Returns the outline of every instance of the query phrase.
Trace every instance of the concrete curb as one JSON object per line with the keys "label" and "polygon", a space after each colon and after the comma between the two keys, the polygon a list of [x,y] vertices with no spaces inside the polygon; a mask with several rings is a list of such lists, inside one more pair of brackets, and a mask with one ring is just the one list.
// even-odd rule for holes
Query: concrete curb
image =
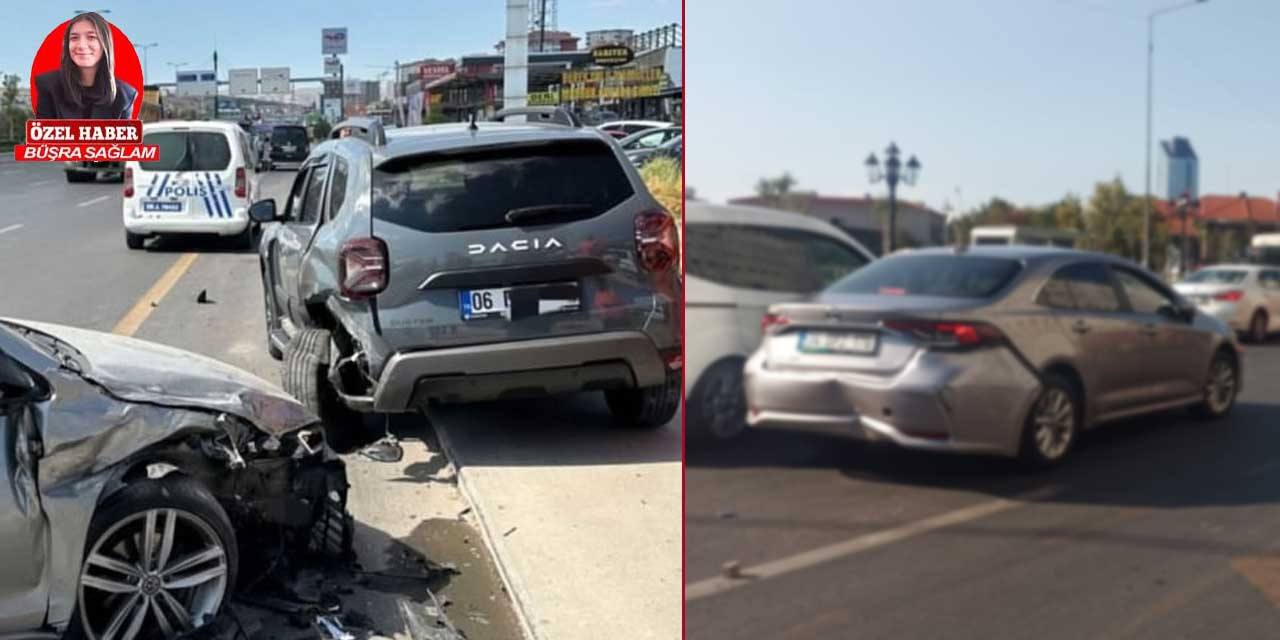
{"label": "concrete curb", "polygon": [[424,411],[420,413],[431,426],[447,458],[454,467],[460,491],[470,506],[480,525],[480,530],[486,546],[493,557],[501,579],[514,604],[514,608],[522,631],[527,640],[546,640],[536,632],[531,621],[533,619],[531,599],[522,581],[506,563],[504,549],[498,545],[502,533],[492,529],[487,514],[486,508],[467,480],[466,468],[460,462],[444,428],[431,421]]}

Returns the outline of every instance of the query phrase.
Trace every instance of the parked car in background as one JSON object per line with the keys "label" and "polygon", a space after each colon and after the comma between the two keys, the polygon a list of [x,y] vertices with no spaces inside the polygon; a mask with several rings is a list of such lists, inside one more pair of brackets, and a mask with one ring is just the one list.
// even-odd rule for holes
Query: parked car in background
{"label": "parked car in background", "polygon": [[286,163],[301,163],[307,158],[310,152],[310,144],[309,137],[306,127],[299,125],[276,125],[271,132],[269,156],[273,170],[277,164]]}
{"label": "parked car in background", "polygon": [[656,128],[665,128],[675,126],[674,123],[668,122],[648,120],[616,120],[596,126],[599,130],[611,133],[617,131],[630,135],[644,130]]}
{"label": "parked car in background", "polygon": [[619,145],[626,151],[635,151],[656,148],[672,139],[682,135],[682,127],[677,126],[647,129],[626,136],[619,140]]}
{"label": "parked car in background", "polygon": [[[370,135],[328,140],[315,147],[295,179],[282,210],[270,199],[253,207],[254,219],[270,223],[259,242],[270,353],[284,360],[283,386],[324,418],[335,440],[358,423],[351,412],[407,412],[431,402],[462,402],[599,389],[619,422],[644,429],[664,426],[679,408],[682,349],[678,238],[674,219],[653,197],[619,150],[594,129],[543,123],[478,122],[411,127],[388,132],[373,124]],[[498,118],[544,112],[533,108],[499,111]]]}
{"label": "parked car in background", "polygon": [[682,135],[678,135],[656,147],[639,149],[626,152],[628,159],[638,168],[654,158],[661,157],[671,158],[679,163],[683,162],[683,154]]}
{"label": "parked car in background", "polygon": [[1280,233],[1262,233],[1254,235],[1251,239],[1248,251],[1248,260],[1252,263],[1280,267]]}
{"label": "parked car in background", "polygon": [[63,163],[67,182],[71,183],[94,182],[101,178],[116,180],[122,179],[124,174],[124,163],[119,161],[68,161]]}
{"label": "parked car in background", "polygon": [[1218,318],[1252,342],[1263,342],[1273,333],[1280,330],[1280,266],[1241,265],[1216,265],[1198,270],[1173,288],[1193,302],[1205,313]]}
{"label": "parked car in background", "polygon": [[873,254],[838,228],[826,222],[800,214],[753,207],[716,205],[688,200],[685,211],[686,324],[689,334],[686,344],[686,434],[692,439],[725,440],[739,435],[745,426],[746,410],[742,375],[744,362],[759,345],[762,335],[761,322],[771,304],[803,300],[874,260]]}
{"label": "parked car in background", "polygon": [[0,439],[6,453],[0,457],[0,532],[4,570],[0,575],[0,636],[30,638],[153,638],[206,624],[231,602],[240,576],[258,577],[260,569],[279,558],[273,550],[289,548],[289,554],[342,553],[350,548],[352,524],[346,512],[347,481],[343,462],[326,445],[315,415],[278,388],[247,373],[199,355],[120,336],[55,325],[0,319]]}
{"label": "parked car in background", "polygon": [[249,136],[235,123],[209,121],[165,121],[143,125],[143,143],[160,147],[159,159],[151,162],[126,162],[122,205],[126,244],[129,249],[142,249],[146,238],[163,235],[212,235],[234,238],[242,248],[252,247],[254,228],[248,216],[249,205],[258,198],[258,178]]}
{"label": "parked car in background", "polygon": [[766,337],[745,367],[749,424],[833,430],[858,438],[891,442],[912,449],[1016,456],[1032,467],[1050,466],[1065,459],[1082,431],[1122,417],[1188,405],[1204,418],[1219,418],[1231,411],[1242,382],[1240,352],[1233,331],[1220,320],[1200,311],[1144,268],[1113,256],[1063,249],[1012,246],[906,250],[881,259],[831,285],[811,302],[774,305],[765,318]]}

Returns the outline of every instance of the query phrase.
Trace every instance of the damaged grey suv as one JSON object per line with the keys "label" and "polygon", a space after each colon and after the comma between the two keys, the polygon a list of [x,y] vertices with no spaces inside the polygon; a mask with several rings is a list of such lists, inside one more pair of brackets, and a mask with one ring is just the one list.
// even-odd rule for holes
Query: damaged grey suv
{"label": "damaged grey suv", "polygon": [[201,356],[132,339],[54,325],[0,319],[0,541],[0,637],[120,639],[172,636],[210,622],[229,600],[238,582],[257,578],[263,548],[289,548],[297,554],[343,552],[350,547],[351,522],[345,508],[347,488],[344,465],[325,444],[315,415],[283,392],[246,373]]}
{"label": "damaged grey suv", "polygon": [[[561,110],[532,108],[499,112],[498,119],[520,114],[535,120],[528,123],[490,122],[424,126],[384,132],[376,122],[342,123],[335,129],[360,132],[316,145],[298,173],[281,212],[272,199],[256,202],[249,215],[266,226],[259,247],[270,352],[284,361],[283,386],[324,418],[328,426],[359,423],[343,417],[347,411],[406,412],[433,401],[462,402],[585,390],[602,390],[613,415],[628,426],[657,427],[669,422],[678,408],[682,357],[679,243],[674,218],[658,203],[616,145]],[[333,442],[348,435],[340,428],[330,435]]]}

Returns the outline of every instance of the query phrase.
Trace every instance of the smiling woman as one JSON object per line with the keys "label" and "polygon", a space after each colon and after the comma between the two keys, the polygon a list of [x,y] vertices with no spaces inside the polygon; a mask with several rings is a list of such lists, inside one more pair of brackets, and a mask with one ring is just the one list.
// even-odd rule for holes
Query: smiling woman
{"label": "smiling woman", "polygon": [[112,31],[108,23],[98,13],[83,13],[68,23],[62,38],[61,58],[58,69],[35,76],[37,109],[36,116],[42,119],[127,119],[132,118],[137,89],[116,77],[115,56]]}

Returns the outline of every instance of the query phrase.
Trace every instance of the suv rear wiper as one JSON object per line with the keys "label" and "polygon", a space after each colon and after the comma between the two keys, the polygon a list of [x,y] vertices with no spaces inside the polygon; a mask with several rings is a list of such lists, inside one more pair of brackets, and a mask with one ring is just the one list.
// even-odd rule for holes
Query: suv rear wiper
{"label": "suv rear wiper", "polygon": [[507,211],[504,218],[509,224],[518,224],[542,218],[553,217],[566,217],[570,219],[582,218],[582,214],[591,214],[592,206],[585,204],[550,204],[544,205],[516,208]]}

